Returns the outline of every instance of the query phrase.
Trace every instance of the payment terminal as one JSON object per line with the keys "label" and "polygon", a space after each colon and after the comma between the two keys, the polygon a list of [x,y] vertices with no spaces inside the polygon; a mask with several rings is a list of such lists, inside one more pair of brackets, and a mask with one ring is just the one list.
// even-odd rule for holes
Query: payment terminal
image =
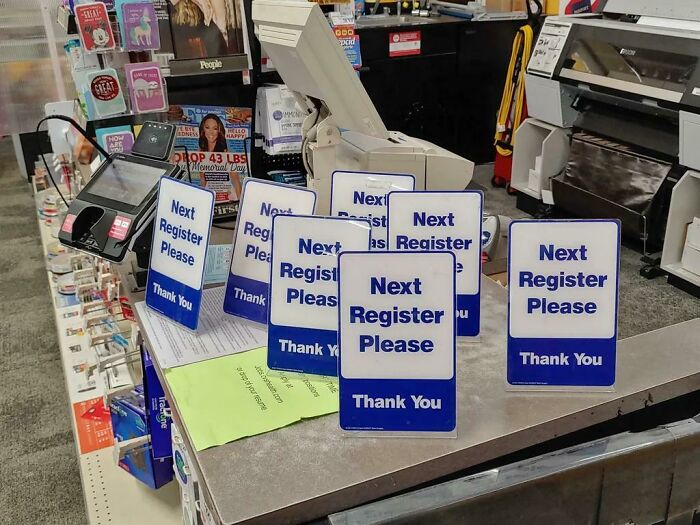
{"label": "payment terminal", "polygon": [[[133,154],[114,153],[105,160],[96,171],[89,182],[71,203],[59,233],[59,239],[62,244],[116,262],[121,262],[142,233],[149,231],[156,207],[158,184],[161,177],[182,178],[184,173],[178,166],[159,160]],[[137,141],[152,141],[152,134],[144,133],[147,129],[145,125]],[[169,124],[153,123],[154,133],[162,133]],[[164,151],[159,157],[168,159],[170,152]],[[141,240],[150,246],[151,238]],[[139,148],[135,144],[133,152],[138,152]],[[172,143],[166,147],[172,148]]]}

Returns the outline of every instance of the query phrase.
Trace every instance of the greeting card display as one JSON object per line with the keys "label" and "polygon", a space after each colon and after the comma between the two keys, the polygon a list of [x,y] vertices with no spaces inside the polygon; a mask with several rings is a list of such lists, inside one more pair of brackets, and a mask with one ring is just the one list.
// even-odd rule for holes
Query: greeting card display
{"label": "greeting card display", "polygon": [[116,71],[112,68],[109,68],[89,73],[87,78],[89,89],[88,110],[90,118],[101,118],[122,113],[126,111],[126,106],[124,98]]}
{"label": "greeting card display", "polygon": [[131,51],[156,50],[160,49],[160,38],[157,17],[153,3],[149,2],[135,2],[121,4],[122,44],[125,49]]}
{"label": "greeting card display", "polygon": [[108,15],[106,5],[102,2],[94,2],[75,6],[75,14],[80,36],[85,52],[98,52],[110,50],[115,48],[115,41]]}
{"label": "greeting card display", "polygon": [[158,64],[154,62],[130,64],[125,65],[125,70],[130,97],[132,111],[136,113],[160,111],[164,111],[167,108],[160,69]]}

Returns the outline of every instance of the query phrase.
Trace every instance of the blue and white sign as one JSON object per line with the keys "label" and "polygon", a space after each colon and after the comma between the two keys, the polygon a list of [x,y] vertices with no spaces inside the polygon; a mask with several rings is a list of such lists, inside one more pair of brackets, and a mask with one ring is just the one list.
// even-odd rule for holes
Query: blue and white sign
{"label": "blue and white sign", "polygon": [[310,215],[314,213],[316,200],[316,193],[305,188],[247,178],[244,182],[233,245],[233,253],[224,302],[224,312],[263,324],[268,321],[268,301],[272,238],[272,221],[274,216],[280,214],[297,214]]}
{"label": "blue and white sign", "polygon": [[388,227],[389,249],[400,251],[451,251],[456,256],[456,336],[478,336],[480,328],[481,239],[483,194],[479,191],[428,191],[426,192],[391,192],[388,197]]}
{"label": "blue and white sign", "polygon": [[508,355],[507,371],[508,383],[516,386],[608,388],[614,386],[616,374],[616,356],[620,225],[618,221],[602,220],[530,221],[513,221],[510,227],[509,258]]}
{"label": "blue and white sign", "polygon": [[214,204],[214,195],[212,191],[167,177],[162,177],[159,184],[159,191],[145,301],[147,306],[191,330],[196,330],[198,324],[201,302],[204,270],[205,266]]}
{"label": "blue and white sign", "polygon": [[370,221],[372,228],[372,250],[384,250],[388,249],[387,234],[387,196],[390,192],[405,191],[413,191],[415,187],[415,176],[408,174],[398,174],[344,171],[334,171],[331,177],[331,215],[340,217],[366,219]]}
{"label": "blue and white sign", "polygon": [[339,258],[339,338],[340,364],[339,369],[340,425],[345,431],[428,432],[453,432],[456,427],[455,332],[455,256],[448,252],[375,252],[343,252]]}
{"label": "blue and white sign", "polygon": [[273,232],[267,364],[270,369],[292,371],[337,377],[338,335],[338,280],[337,257],[341,251],[369,251],[371,227],[369,221],[328,217],[278,215],[273,220]]}

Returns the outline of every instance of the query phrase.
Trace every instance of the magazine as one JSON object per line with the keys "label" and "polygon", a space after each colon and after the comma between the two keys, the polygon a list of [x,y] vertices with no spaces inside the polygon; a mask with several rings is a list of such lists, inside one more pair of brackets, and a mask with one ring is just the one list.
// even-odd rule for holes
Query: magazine
{"label": "magazine", "polygon": [[170,14],[170,26],[172,38],[172,45],[175,58],[180,59],[206,58],[245,53],[243,31],[244,26],[242,2],[238,0],[168,0],[168,7]]}
{"label": "magazine", "polygon": [[251,132],[252,108],[189,105],[187,106],[170,106],[168,113],[170,122],[177,122],[177,130],[173,162],[179,164],[185,171],[189,168],[193,182],[197,183],[214,191],[216,195],[216,204],[239,201],[242,177],[248,176],[248,151]]}

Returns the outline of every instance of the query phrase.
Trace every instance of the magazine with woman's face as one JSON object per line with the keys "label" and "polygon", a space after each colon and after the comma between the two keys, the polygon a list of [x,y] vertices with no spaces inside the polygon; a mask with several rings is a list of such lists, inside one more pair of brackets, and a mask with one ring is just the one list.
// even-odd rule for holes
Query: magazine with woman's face
{"label": "magazine with woman's face", "polygon": [[239,201],[241,188],[241,179],[248,175],[248,160],[247,156],[248,142],[251,132],[252,110],[249,108],[214,106],[185,105],[187,106],[169,106],[169,121],[177,123],[177,129],[173,162],[179,164],[187,173],[188,167],[192,181],[215,191],[217,204]]}
{"label": "magazine with woman's face", "polygon": [[173,51],[176,59],[208,58],[244,53],[243,30],[243,20],[244,12],[240,0],[168,0],[169,4],[170,22],[172,37]]}

